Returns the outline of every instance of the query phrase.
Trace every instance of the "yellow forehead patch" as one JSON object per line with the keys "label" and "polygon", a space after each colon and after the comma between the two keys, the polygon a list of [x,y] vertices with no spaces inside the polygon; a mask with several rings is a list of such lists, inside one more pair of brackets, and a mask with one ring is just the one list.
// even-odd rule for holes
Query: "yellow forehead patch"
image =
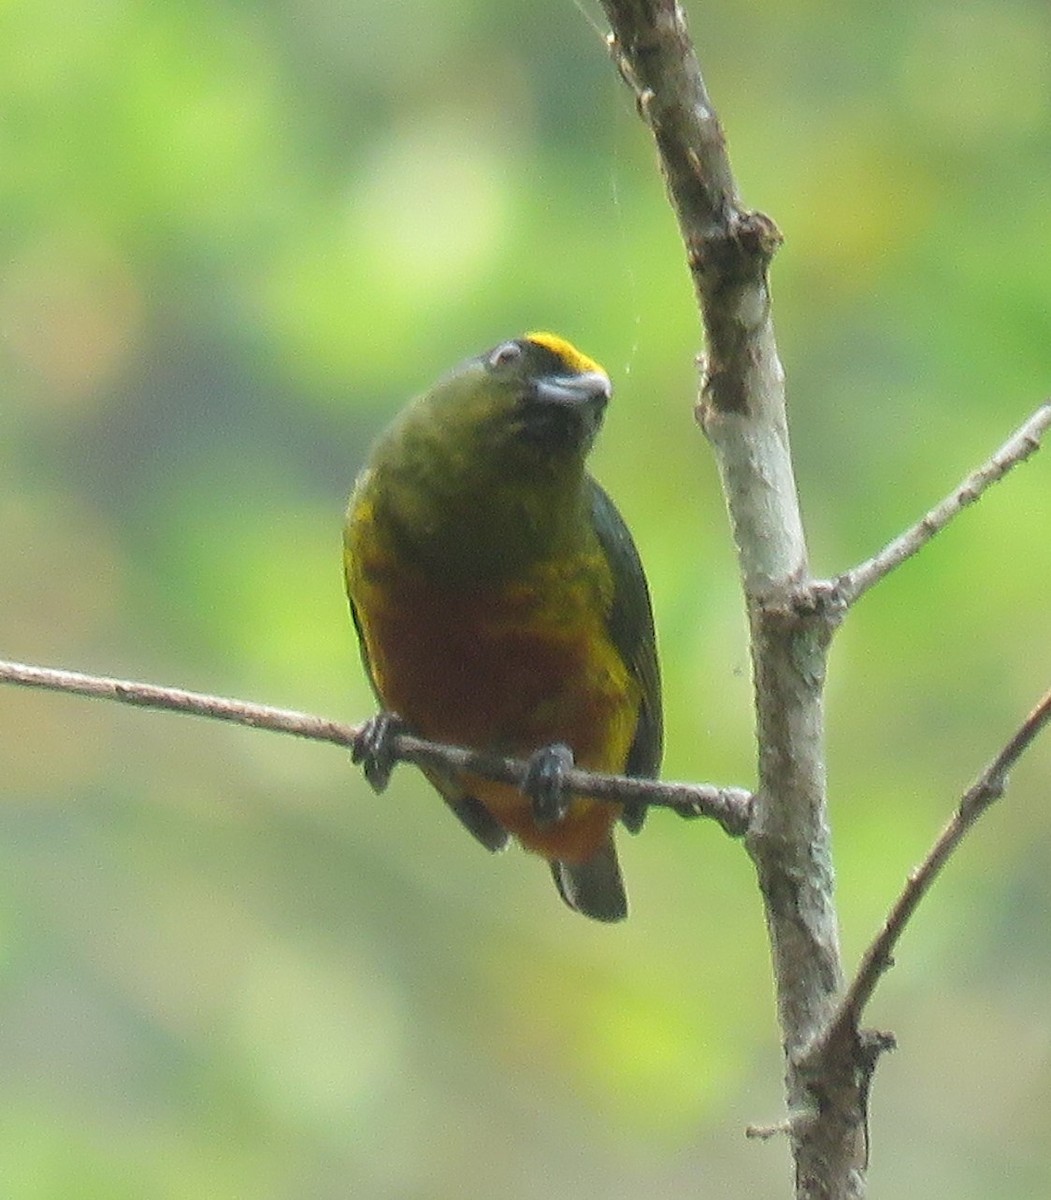
{"label": "yellow forehead patch", "polygon": [[550,332],[536,331],[525,334],[528,340],[545,347],[557,355],[571,371],[579,373],[593,372],[606,373],[598,363],[582,353],[566,340]]}

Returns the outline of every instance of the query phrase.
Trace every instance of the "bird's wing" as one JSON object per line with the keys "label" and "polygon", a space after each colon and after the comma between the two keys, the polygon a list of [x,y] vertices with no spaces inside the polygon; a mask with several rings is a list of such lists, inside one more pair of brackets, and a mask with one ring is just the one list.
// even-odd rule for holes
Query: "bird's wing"
{"label": "bird's wing", "polygon": [[[660,677],[650,596],[641,560],[630,532],[611,499],[593,479],[589,479],[591,510],[594,529],[610,565],[614,583],[614,592],[608,619],[609,633],[618,651],[641,686],[642,696],[636,732],[625,766],[625,774],[642,777],[657,777],[663,750],[663,721]],[[637,832],[645,818],[645,804],[626,805],[622,819],[630,831]]]}

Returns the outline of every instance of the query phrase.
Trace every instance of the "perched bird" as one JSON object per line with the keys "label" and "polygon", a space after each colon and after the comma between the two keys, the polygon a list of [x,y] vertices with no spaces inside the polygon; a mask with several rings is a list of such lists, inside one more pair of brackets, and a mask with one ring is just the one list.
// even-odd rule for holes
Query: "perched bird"
{"label": "perched bird", "polygon": [[345,581],[366,669],[383,711],[368,726],[357,755],[377,789],[385,785],[384,741],[394,724],[431,740],[530,759],[523,790],[466,773],[426,769],[426,775],[467,829],[489,850],[503,849],[510,837],[549,860],[559,892],[570,907],[601,922],[624,919],[628,906],[612,837],[618,816],[632,832],[640,829],[646,808],[565,796],[560,782],[568,766],[653,778],[658,772],[662,750],[661,692],[653,622],[646,578],[630,532],[612,502],[584,467],[611,392],[609,377],[596,363],[558,336],[536,331],[466,361],[406,407],[377,441],[350,497],[344,532]]}

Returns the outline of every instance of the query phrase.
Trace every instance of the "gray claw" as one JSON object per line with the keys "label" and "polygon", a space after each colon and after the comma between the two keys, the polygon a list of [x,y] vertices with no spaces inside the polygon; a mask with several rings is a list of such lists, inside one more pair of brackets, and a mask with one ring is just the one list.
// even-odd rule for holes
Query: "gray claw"
{"label": "gray claw", "polygon": [[405,730],[404,722],[395,714],[388,712],[380,712],[364,724],[352,748],[351,756],[354,763],[362,765],[366,779],[375,792],[380,793],[388,786],[393,769],[397,761],[393,752],[393,738]]}
{"label": "gray claw", "polygon": [[574,767],[574,756],[569,747],[561,743],[556,743],[540,749],[530,756],[521,789],[531,802],[533,818],[538,827],[550,826],[562,820],[568,811],[570,803],[570,796],[565,787],[565,774]]}

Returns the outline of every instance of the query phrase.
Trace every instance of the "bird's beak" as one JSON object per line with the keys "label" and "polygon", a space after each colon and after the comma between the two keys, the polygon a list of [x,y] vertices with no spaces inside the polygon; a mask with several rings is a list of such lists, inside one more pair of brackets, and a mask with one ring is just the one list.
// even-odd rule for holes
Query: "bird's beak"
{"label": "bird's beak", "polygon": [[607,375],[599,370],[573,374],[544,376],[535,382],[535,392],[537,399],[543,402],[571,407],[582,405],[594,405],[603,409],[611,394],[611,384]]}

